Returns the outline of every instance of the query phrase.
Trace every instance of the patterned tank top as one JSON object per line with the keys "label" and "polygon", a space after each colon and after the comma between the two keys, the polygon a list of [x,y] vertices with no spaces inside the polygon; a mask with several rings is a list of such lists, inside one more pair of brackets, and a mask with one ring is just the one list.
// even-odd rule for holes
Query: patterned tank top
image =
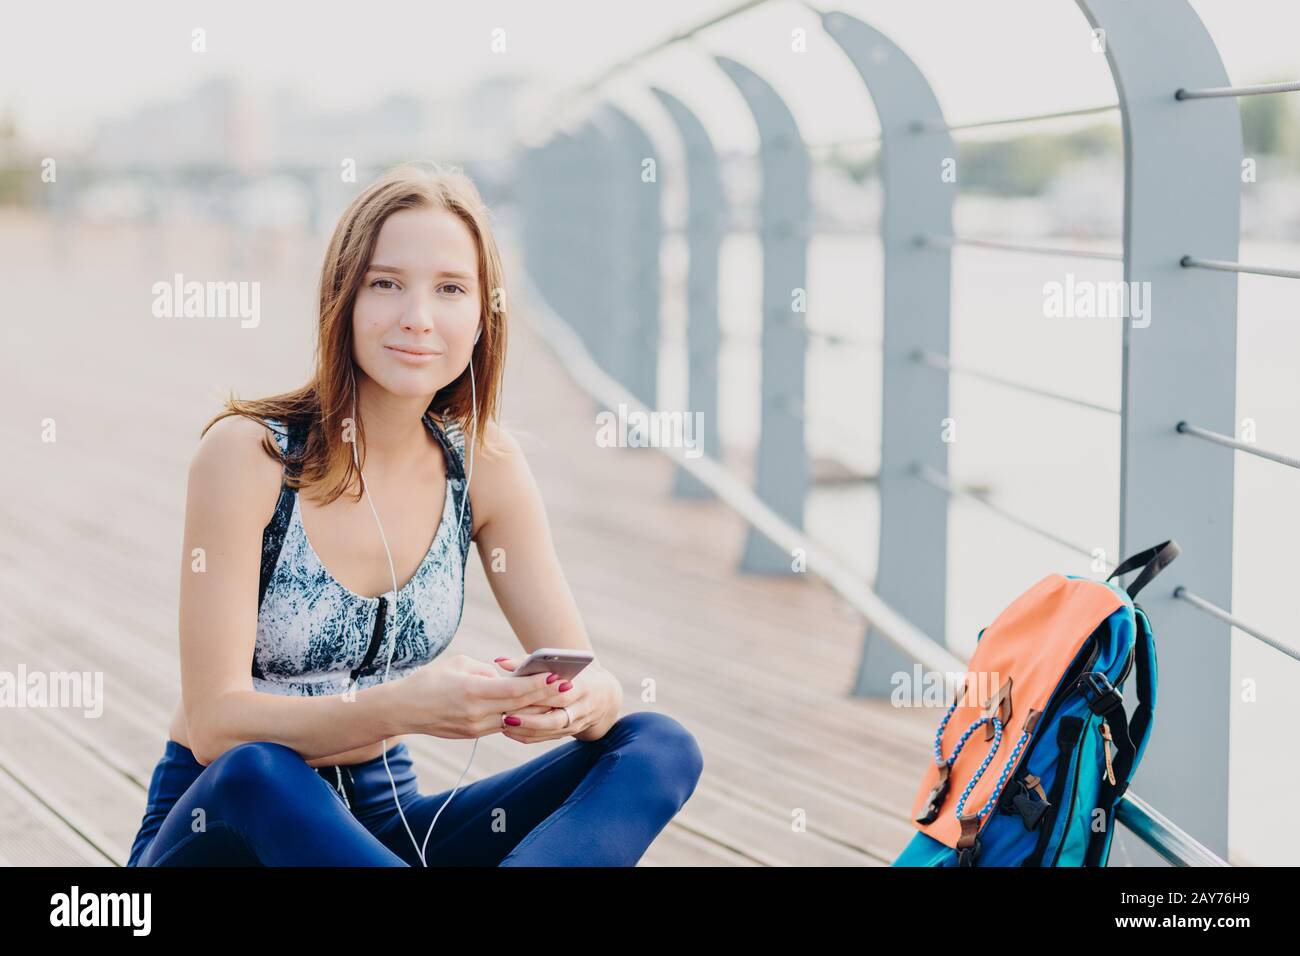
{"label": "patterned tank top", "polygon": [[[459,528],[454,527],[467,491],[463,462],[464,436],[458,425],[450,422],[444,431],[427,413],[423,420],[442,447],[446,459],[447,487],[442,516],[431,546],[412,578],[394,593],[368,598],[346,588],[325,568],[303,529],[298,492],[284,483],[273,517],[264,530],[256,639],[252,665],[253,689],[283,695],[317,696],[346,693],[355,678],[357,690],[382,682],[390,648],[392,653],[389,681],[399,679],[432,660],[447,647],[459,626],[464,604],[464,575],[472,526],[472,509],[467,501]],[[297,453],[305,440],[305,426],[287,427],[277,419],[264,419],[284,452]]]}

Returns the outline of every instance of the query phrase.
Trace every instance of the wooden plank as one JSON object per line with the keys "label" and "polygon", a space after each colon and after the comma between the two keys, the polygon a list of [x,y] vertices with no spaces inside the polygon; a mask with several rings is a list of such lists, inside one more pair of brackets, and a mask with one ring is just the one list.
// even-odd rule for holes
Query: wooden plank
{"label": "wooden plank", "polygon": [[[143,795],[124,778],[90,757],[84,748],[61,732],[37,711],[14,707],[0,726],[0,770],[22,788],[105,859],[124,866],[144,812]],[[0,848],[0,855],[9,855],[15,849],[7,844]]]}
{"label": "wooden plank", "polygon": [[[98,717],[88,718],[82,712],[58,707],[45,708],[42,712],[62,733],[78,743],[90,754],[115,770],[139,790],[143,798],[156,761],[161,757],[166,738],[166,712],[118,682],[115,673],[103,673],[103,709]],[[8,668],[20,660],[30,670],[86,672],[95,669],[83,655],[60,652],[57,657],[49,651],[19,643],[7,627],[0,631],[0,666]]]}
{"label": "wooden plank", "polygon": [[79,832],[47,806],[11,773],[8,767],[0,761],[0,866],[114,866],[115,862],[105,856]]}
{"label": "wooden plank", "polygon": [[645,866],[700,867],[727,866],[760,866],[757,861],[733,851],[717,842],[698,835],[685,828],[669,825],[647,850],[637,865]]}

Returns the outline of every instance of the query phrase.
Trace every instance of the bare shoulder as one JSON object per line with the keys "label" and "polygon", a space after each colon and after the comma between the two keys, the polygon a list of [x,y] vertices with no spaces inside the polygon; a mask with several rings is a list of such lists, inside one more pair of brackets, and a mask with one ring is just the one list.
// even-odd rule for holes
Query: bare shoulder
{"label": "bare shoulder", "polygon": [[503,482],[507,485],[519,479],[521,472],[527,472],[527,463],[523,450],[514,435],[503,425],[497,422],[489,422],[484,431],[484,444],[474,449],[473,470],[471,477],[471,487],[482,480],[482,486],[500,486]]}
{"label": "bare shoulder", "polygon": [[237,515],[263,527],[272,518],[282,481],[282,465],[267,453],[264,444],[269,439],[273,448],[275,440],[269,427],[244,415],[229,415],[213,423],[203,435],[192,457],[189,469],[189,491],[192,506],[204,509],[212,508],[228,517]]}
{"label": "bare shoulder", "polygon": [[532,498],[536,491],[535,481],[520,443],[507,427],[497,422],[490,422],[484,430],[485,445],[475,451],[470,483],[470,495],[477,529],[497,515]]}
{"label": "bare shoulder", "polygon": [[[488,448],[494,449],[494,457],[499,461],[504,459],[517,457],[522,458],[523,452],[519,442],[511,431],[502,423],[492,420],[483,431]],[[484,455],[485,461],[490,455]]]}

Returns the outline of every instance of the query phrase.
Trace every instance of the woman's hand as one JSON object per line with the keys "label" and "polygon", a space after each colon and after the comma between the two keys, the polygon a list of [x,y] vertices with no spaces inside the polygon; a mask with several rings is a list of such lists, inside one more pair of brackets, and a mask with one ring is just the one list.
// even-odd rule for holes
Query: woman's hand
{"label": "woman's hand", "polygon": [[428,664],[389,686],[398,688],[397,711],[402,731],[452,739],[474,738],[513,729],[503,724],[503,715],[525,711],[532,706],[546,710],[563,702],[568,695],[557,693],[558,678],[548,684],[548,673],[520,677],[504,676],[490,664],[458,653]]}
{"label": "woman's hand", "polygon": [[[594,661],[571,681],[561,680],[554,685],[562,699],[557,703],[542,702],[507,712],[507,726],[501,731],[505,737],[525,743],[534,743],[571,736],[583,741],[599,739],[617,719],[622,701],[622,686],[612,674]],[[494,661],[505,670],[513,671],[522,659],[502,657]],[[512,715],[519,718],[518,726],[508,719]],[[566,708],[572,721],[566,724]]]}

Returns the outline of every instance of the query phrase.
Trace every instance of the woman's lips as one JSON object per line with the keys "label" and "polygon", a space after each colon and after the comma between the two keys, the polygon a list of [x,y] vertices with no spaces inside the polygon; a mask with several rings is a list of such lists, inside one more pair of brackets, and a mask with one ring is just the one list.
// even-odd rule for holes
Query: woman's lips
{"label": "woman's lips", "polygon": [[415,365],[425,365],[430,363],[442,354],[433,352],[423,353],[418,353],[406,351],[400,348],[391,346],[384,346],[388,351],[400,360]]}

